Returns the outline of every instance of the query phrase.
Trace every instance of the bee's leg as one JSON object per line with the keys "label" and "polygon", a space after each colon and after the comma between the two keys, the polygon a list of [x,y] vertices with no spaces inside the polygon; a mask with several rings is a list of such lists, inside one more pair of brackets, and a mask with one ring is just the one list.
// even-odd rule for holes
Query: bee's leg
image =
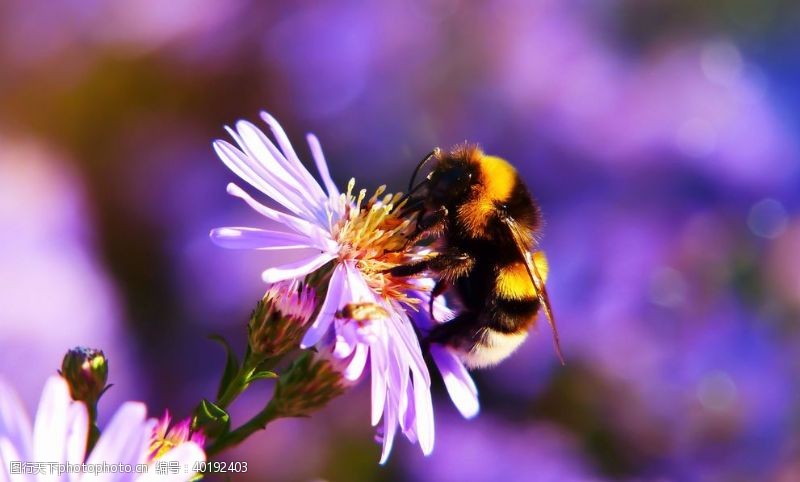
{"label": "bee's leg", "polygon": [[436,343],[452,347],[463,353],[468,353],[480,340],[481,334],[484,329],[481,325],[480,316],[476,313],[472,311],[464,311],[448,322],[435,325],[430,332],[426,341],[430,343]]}
{"label": "bee's leg", "polygon": [[396,266],[385,271],[390,274],[399,277],[404,277],[413,276],[423,272],[431,268],[431,261],[437,257],[435,257]]}
{"label": "bee's leg", "polygon": [[445,222],[449,212],[445,206],[441,206],[440,208],[430,214],[424,215],[421,214],[416,223],[415,231],[410,235],[408,244],[412,245],[418,243],[423,238],[427,236],[435,236],[440,234],[443,230]]}
{"label": "bee's leg", "polygon": [[431,270],[437,272],[447,281],[451,281],[467,274],[474,267],[475,260],[471,255],[456,249],[451,248],[443,251],[431,257],[418,261],[396,266],[386,271],[394,276],[405,277],[416,275],[427,270]]}
{"label": "bee's leg", "polygon": [[440,279],[436,283],[431,293],[429,303],[429,312],[430,318],[435,322],[439,321],[435,318],[433,307],[435,299],[439,296],[443,294],[450,286],[448,282],[444,280]]}
{"label": "bee's leg", "polygon": [[438,273],[443,280],[447,282],[452,282],[459,278],[466,276],[472,269],[475,263],[475,258],[471,255],[465,252],[455,248],[448,248],[443,251],[437,256],[430,260],[430,268]]}

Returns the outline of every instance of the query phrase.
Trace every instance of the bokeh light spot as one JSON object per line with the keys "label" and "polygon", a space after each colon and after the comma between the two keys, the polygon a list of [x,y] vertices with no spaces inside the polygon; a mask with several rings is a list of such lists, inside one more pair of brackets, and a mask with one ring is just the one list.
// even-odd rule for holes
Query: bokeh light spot
{"label": "bokeh light spot", "polygon": [[697,398],[704,408],[714,411],[726,411],[730,409],[737,399],[737,387],[729,374],[723,371],[714,371],[705,375],[698,384],[697,389]]}
{"label": "bokeh light spot", "polygon": [[650,280],[649,299],[656,305],[673,308],[683,305],[686,299],[687,285],[683,275],[678,271],[672,268],[664,267],[655,271],[652,275]]}
{"label": "bokeh light spot", "polygon": [[742,72],[743,68],[743,62],[742,57],[738,49],[730,42],[725,40],[711,41],[703,47],[700,57],[700,63],[704,76],[710,81],[722,85],[729,85],[738,79]]}
{"label": "bokeh light spot", "polygon": [[747,224],[752,233],[760,237],[770,239],[774,239],[780,236],[786,229],[788,222],[788,216],[785,208],[782,203],[772,198],[765,198],[753,205],[750,210],[747,219]]}

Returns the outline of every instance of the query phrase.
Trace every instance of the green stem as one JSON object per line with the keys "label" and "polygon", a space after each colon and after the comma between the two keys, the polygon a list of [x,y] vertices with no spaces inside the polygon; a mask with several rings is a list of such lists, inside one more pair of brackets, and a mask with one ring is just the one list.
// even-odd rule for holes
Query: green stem
{"label": "green stem", "polygon": [[85,453],[90,453],[94,447],[100,436],[100,431],[97,425],[97,408],[96,403],[87,403],[89,419],[88,421],[89,427],[89,432],[87,440],[87,452]]}
{"label": "green stem", "polygon": [[249,385],[251,377],[258,371],[271,369],[277,363],[278,359],[266,357],[250,352],[246,356],[242,366],[234,378],[225,390],[220,398],[216,401],[216,405],[225,410]]}
{"label": "green stem", "polygon": [[238,428],[223,436],[206,449],[206,453],[209,459],[213,456],[224,450],[240,443],[246,439],[255,432],[264,429],[268,423],[280,417],[280,414],[273,403],[269,403],[266,407],[247,422]]}

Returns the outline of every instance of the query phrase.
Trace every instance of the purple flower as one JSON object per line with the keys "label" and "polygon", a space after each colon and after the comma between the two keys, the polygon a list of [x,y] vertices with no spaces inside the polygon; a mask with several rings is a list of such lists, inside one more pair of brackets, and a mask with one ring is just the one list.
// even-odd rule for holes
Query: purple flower
{"label": "purple flower", "polygon": [[[430,355],[441,375],[449,395],[459,412],[466,418],[471,418],[477,415],[479,411],[478,392],[475,384],[459,356],[452,348],[432,342],[429,347]],[[438,297],[433,304],[434,321],[425,308],[411,311],[411,317],[418,329],[425,333],[429,332],[437,322],[446,322],[453,318],[454,314],[447,306],[443,297]],[[420,280],[422,290],[413,292],[413,296],[420,298],[422,308],[429,306],[431,285],[430,280]]]}
{"label": "purple flower", "polygon": [[[210,238],[218,245],[228,248],[271,250],[285,254],[285,261],[263,271],[262,278],[267,284],[300,279],[321,270],[327,292],[300,346],[306,348],[316,345],[320,351],[336,360],[346,380],[355,381],[362,375],[369,360],[372,388],[372,424],[377,425],[382,420],[383,462],[388,458],[397,428],[412,442],[418,442],[424,454],[433,450],[434,430],[429,376],[407,307],[419,303],[419,298],[407,294],[413,287],[411,281],[386,274],[387,269],[413,259],[416,254],[405,249],[411,228],[409,221],[399,218],[393,210],[401,195],[383,195],[384,186],[368,199],[364,189],[354,195],[354,180],[349,181],[347,193],[340,193],[332,181],[318,140],[311,134],[307,139],[325,189],[320,186],[302,164],[281,126],[268,113],[261,113],[277,141],[277,146],[259,129],[247,121],[238,121],[236,130],[228,129],[238,148],[225,141],[217,140],[213,146],[223,162],[242,179],[282,206],[282,211],[262,205],[234,183],[228,185],[228,193],[244,200],[249,206],[279,226],[281,230],[245,227],[214,228]],[[373,305],[381,316],[355,320],[342,315],[344,307],[355,304]],[[444,363],[448,370],[454,370],[450,364]]]}
{"label": "purple flower", "polygon": [[[98,472],[94,474],[85,470],[72,473],[68,480],[124,481],[185,481],[193,479],[196,473],[192,471],[162,477],[155,472],[154,461],[176,462],[182,467],[191,467],[206,460],[203,449],[193,441],[181,440],[159,452],[158,457],[150,458],[150,444],[156,421],[146,418],[146,406],[137,402],[127,402],[120,407],[101,435],[91,453],[87,457],[86,450],[89,424],[86,406],[71,399],[68,385],[64,379],[53,375],[46,382],[33,426],[15,391],[0,381],[0,474],[1,480],[40,481],[45,480],[67,480],[66,475],[60,476],[50,472],[50,463],[65,464],[84,464],[88,466],[125,464],[134,467],[138,464],[149,464],[147,474],[134,471]],[[11,465],[13,461],[48,464],[44,473],[16,473]]]}

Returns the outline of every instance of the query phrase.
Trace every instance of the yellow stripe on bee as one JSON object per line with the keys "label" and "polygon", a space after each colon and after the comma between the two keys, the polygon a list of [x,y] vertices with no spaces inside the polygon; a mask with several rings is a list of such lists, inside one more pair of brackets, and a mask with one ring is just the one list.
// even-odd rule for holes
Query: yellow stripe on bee
{"label": "yellow stripe on bee", "polygon": [[517,182],[517,176],[516,171],[512,165],[503,159],[498,157],[493,156],[483,155],[479,161],[481,168],[482,179],[485,190],[484,196],[490,200],[502,202],[508,200]]}
{"label": "yellow stripe on bee", "polygon": [[549,264],[545,254],[543,251],[537,251],[533,253],[532,252],[533,262],[539,275],[541,276],[543,285],[547,281],[549,270]]}
{"label": "yellow stripe on bee", "polygon": [[481,238],[491,216],[497,209],[496,202],[503,202],[509,199],[518,181],[516,171],[512,165],[503,159],[498,157],[485,155],[479,152],[476,156],[481,172],[481,182],[477,185],[478,190],[472,200],[464,203],[459,208],[459,217],[467,231],[474,236]]}
{"label": "yellow stripe on bee", "polygon": [[[497,277],[496,292],[501,298],[512,300],[528,300],[536,297],[537,293],[526,266],[524,262],[518,262],[501,268]],[[533,259],[536,270],[541,277],[543,282],[546,282],[549,268],[545,254],[541,251],[538,251],[533,254]]]}

